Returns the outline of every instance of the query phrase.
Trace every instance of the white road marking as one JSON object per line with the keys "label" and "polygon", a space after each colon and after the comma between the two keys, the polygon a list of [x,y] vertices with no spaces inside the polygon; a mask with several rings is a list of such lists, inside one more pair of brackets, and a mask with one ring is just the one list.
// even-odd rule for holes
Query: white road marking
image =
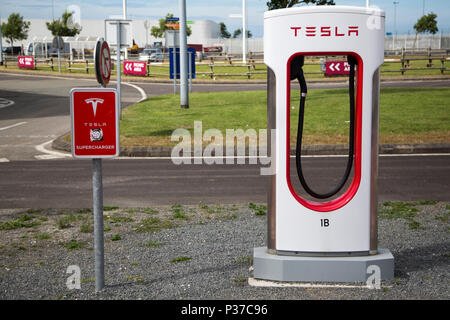
{"label": "white road marking", "polygon": [[72,155],[68,153],[65,153],[46,149],[45,147],[49,145],[54,141],[50,140],[39,145],[36,145],[35,148],[38,152],[44,153],[46,155],[36,155],[35,158],[41,160],[53,159],[57,159],[69,157],[72,157]]}
{"label": "white road marking", "polygon": [[5,158],[0,158],[0,163],[3,162],[9,162],[9,159]]}
{"label": "white road marking", "polygon": [[0,109],[3,108],[11,106],[15,104],[15,102],[14,101],[3,98],[0,98]]}
{"label": "white road marking", "polygon": [[133,83],[123,82],[124,85],[126,85],[130,86],[134,88],[141,94],[141,99],[137,102],[140,102],[148,98],[147,97],[147,96],[144,90],[136,85],[132,84]]}
{"label": "white road marking", "polygon": [[20,122],[9,126],[0,128],[0,131],[6,130],[11,128],[26,124],[28,122]]}

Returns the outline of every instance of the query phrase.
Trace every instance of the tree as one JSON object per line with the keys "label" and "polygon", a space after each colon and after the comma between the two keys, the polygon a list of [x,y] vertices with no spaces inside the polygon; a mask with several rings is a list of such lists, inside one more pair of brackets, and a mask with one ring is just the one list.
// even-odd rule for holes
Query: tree
{"label": "tree", "polygon": [[419,33],[427,33],[436,34],[438,31],[436,17],[437,19],[437,15],[433,13],[430,13],[430,14],[422,16],[422,17],[418,19],[417,23],[413,26],[416,31],[413,47],[414,48],[416,43],[417,37]]}
{"label": "tree", "polygon": [[332,0],[272,0],[267,2],[268,10],[278,9],[285,8],[289,8],[294,6],[298,4],[306,4],[327,5],[335,5],[334,1]]}
{"label": "tree", "polygon": [[13,47],[14,40],[23,40],[27,39],[30,22],[28,21],[24,21],[22,16],[18,13],[11,13],[8,19],[7,23],[2,23],[2,35],[6,38],[8,43]]}
{"label": "tree", "polygon": [[221,38],[225,38],[227,39],[231,37],[231,35],[227,30],[227,28],[224,22],[220,22],[220,32]]}
{"label": "tree", "polygon": [[430,14],[422,16],[422,17],[418,19],[417,23],[413,26],[416,31],[416,34],[423,33],[427,33],[436,34],[438,31],[436,17],[437,19],[437,15],[433,13],[430,13]]}
{"label": "tree", "polygon": [[[238,29],[236,29],[233,34],[233,38],[237,38],[241,36],[242,34],[242,28]],[[247,30],[247,38],[251,38],[252,36],[252,34],[250,30]]]}
{"label": "tree", "polygon": [[[168,13],[165,18],[161,19],[159,19],[159,26],[153,26],[151,29],[150,33],[153,37],[157,38],[161,38],[165,35],[165,31],[168,30],[176,30],[179,28],[177,27],[167,27],[166,24],[168,24],[167,20],[165,19],[169,18],[173,18],[174,16],[173,14],[169,13]],[[192,32],[190,27],[188,25],[186,29],[187,36],[190,36]],[[174,22],[170,22],[170,24],[179,24],[179,21],[172,21]]]}
{"label": "tree", "polygon": [[72,16],[72,12],[65,11],[62,15],[61,19],[55,20],[51,22],[46,22],[47,28],[51,32],[53,36],[74,36],[80,33],[82,29],[79,24],[73,23]]}

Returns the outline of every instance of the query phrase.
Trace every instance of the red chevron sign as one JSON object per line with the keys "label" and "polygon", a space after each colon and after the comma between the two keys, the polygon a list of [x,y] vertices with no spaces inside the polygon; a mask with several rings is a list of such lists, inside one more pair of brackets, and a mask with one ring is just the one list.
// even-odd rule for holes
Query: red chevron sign
{"label": "red chevron sign", "polygon": [[347,61],[329,61],[325,63],[325,76],[344,75],[348,75],[350,70],[350,66]]}
{"label": "red chevron sign", "polygon": [[31,56],[18,56],[18,67],[21,68],[27,68],[34,69],[34,58]]}

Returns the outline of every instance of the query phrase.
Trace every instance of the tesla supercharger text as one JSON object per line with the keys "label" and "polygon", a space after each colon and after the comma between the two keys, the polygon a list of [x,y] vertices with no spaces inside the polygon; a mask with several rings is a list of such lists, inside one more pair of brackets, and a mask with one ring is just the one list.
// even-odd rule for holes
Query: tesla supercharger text
{"label": "tesla supercharger text", "polygon": [[[264,57],[268,70],[268,128],[276,131],[276,139],[271,148],[272,165],[277,170],[270,178],[268,202],[268,225],[267,246],[264,250],[264,257],[258,256],[255,248],[255,278],[278,280],[297,280],[338,281],[357,278],[328,275],[314,279],[302,276],[302,265],[295,265],[295,261],[304,261],[304,257],[316,257],[320,264],[324,258],[347,259],[351,257],[379,257],[380,253],[377,246],[377,201],[376,184],[378,160],[378,119],[379,69],[384,59],[384,13],[381,9],[343,6],[310,6],[268,11],[264,16]],[[296,144],[291,137],[291,112],[297,105],[291,103],[291,96],[299,93],[291,91],[291,81],[298,68],[294,65],[301,59],[301,66],[305,57],[338,61],[334,64],[347,75],[350,69],[355,81],[349,85],[355,91],[350,93],[354,115],[351,129],[353,141],[351,164],[351,174],[341,191],[334,196],[326,199],[315,199],[305,195],[294,186],[297,177],[292,170],[296,159],[290,155],[291,144]],[[281,263],[280,270],[271,272],[274,263]],[[384,268],[392,268],[394,258]],[[306,90],[302,94],[308,107]],[[390,277],[389,269],[383,275]],[[271,261],[275,256],[278,262]],[[363,259],[365,264],[371,263]],[[294,81],[292,87],[296,89]]]}

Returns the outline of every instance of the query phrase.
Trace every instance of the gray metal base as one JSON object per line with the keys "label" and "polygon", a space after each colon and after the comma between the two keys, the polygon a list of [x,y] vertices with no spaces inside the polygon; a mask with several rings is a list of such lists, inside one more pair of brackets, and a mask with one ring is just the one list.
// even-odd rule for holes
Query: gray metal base
{"label": "gray metal base", "polygon": [[254,248],[254,278],[274,281],[313,282],[366,282],[369,276],[374,274],[373,268],[368,270],[369,266],[374,265],[379,267],[381,280],[386,280],[393,279],[394,275],[394,257],[388,249],[379,249],[376,255],[352,257],[306,257],[274,255],[267,252],[267,247]]}

